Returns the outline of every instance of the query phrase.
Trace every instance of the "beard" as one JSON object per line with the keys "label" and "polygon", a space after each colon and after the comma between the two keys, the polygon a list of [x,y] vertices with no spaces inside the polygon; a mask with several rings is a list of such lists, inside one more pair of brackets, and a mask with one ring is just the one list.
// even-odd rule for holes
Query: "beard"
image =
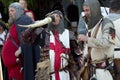
{"label": "beard", "polygon": [[59,24],[58,25],[54,25],[51,23],[48,25],[50,30],[52,31],[56,31],[61,34],[64,32],[65,28],[64,23],[64,21],[65,20],[61,19]]}
{"label": "beard", "polygon": [[15,20],[10,16],[9,17],[8,22],[10,26],[13,24]]}
{"label": "beard", "polygon": [[88,29],[92,29],[95,25],[94,17],[93,19],[91,16],[87,16],[85,20],[88,26]]}

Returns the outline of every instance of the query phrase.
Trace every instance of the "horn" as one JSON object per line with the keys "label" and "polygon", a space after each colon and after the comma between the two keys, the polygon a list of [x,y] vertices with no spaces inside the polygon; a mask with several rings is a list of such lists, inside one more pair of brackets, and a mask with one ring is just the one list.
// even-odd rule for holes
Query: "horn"
{"label": "horn", "polygon": [[55,20],[55,18],[52,14],[52,16],[48,16],[44,19],[39,21],[37,21],[33,24],[27,25],[22,25],[18,24],[18,26],[22,27],[26,27],[27,29],[27,27],[31,28],[40,27],[49,23]]}

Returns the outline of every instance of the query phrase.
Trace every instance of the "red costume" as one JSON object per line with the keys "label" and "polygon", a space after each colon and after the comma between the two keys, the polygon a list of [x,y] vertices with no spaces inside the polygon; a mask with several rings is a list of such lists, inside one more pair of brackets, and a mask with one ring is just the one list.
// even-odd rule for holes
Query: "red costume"
{"label": "red costume", "polygon": [[[7,38],[2,50],[2,56],[4,63],[8,70],[9,78],[9,80],[12,78],[14,78],[18,80],[23,80],[23,75],[21,71],[20,73],[21,65],[20,64],[16,62],[15,52],[17,49],[17,48],[10,39],[11,38]],[[18,45],[19,45],[18,34],[16,28],[16,26],[14,25],[12,25],[10,31],[9,32],[10,36],[14,39],[17,44]]]}

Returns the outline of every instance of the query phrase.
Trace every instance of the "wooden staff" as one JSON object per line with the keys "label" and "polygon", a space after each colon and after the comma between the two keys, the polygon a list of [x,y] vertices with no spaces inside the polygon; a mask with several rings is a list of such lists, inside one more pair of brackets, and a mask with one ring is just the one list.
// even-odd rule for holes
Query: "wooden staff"
{"label": "wooden staff", "polygon": [[3,80],[3,76],[2,69],[1,59],[1,55],[0,58],[0,80]]}

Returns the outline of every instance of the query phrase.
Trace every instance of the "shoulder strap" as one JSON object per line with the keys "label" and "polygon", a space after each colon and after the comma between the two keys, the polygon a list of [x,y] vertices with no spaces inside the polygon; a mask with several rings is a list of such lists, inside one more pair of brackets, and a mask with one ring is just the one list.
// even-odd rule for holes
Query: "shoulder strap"
{"label": "shoulder strap", "polygon": [[63,47],[66,48],[62,42],[63,41],[59,41],[61,40],[55,35],[54,35],[56,39],[60,42]]}
{"label": "shoulder strap", "polygon": [[17,44],[11,35],[9,35],[9,38],[14,45],[18,48],[19,48],[18,44]]}
{"label": "shoulder strap", "polygon": [[[100,25],[103,20],[103,18],[96,24],[95,28],[96,26],[93,36],[93,38],[96,38],[96,36],[100,27]],[[90,59],[90,56],[92,48],[90,47],[88,47],[88,56]]]}
{"label": "shoulder strap", "polygon": [[4,41],[1,37],[0,40],[1,41],[4,43]]}
{"label": "shoulder strap", "polygon": [[94,31],[93,37],[96,38],[96,36],[100,27],[100,25],[103,20],[103,19],[102,17],[98,23],[97,23],[95,27],[96,27]]}

